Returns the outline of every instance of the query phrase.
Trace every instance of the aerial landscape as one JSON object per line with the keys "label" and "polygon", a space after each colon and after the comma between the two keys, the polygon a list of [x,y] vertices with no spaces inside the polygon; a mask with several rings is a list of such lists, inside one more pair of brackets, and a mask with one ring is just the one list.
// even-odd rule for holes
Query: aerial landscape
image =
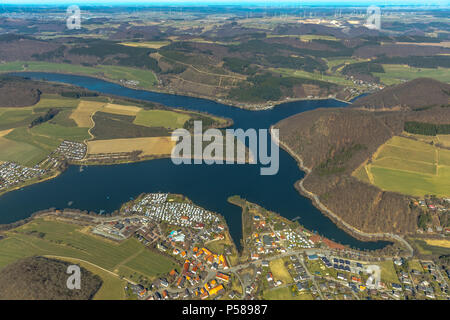
{"label": "aerial landscape", "polygon": [[[183,303],[180,315],[225,314],[263,315],[272,300],[330,300],[450,300],[450,2],[446,1],[303,1],[125,1],[5,1],[0,2],[0,300],[174,300]],[[226,310],[196,309],[195,304],[205,300],[244,304],[244,309],[226,305]],[[262,303],[245,305],[251,299]]]}

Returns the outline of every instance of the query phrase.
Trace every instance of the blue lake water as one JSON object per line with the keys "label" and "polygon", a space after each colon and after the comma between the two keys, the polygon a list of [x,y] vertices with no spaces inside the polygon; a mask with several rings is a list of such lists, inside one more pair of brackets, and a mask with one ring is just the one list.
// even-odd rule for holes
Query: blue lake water
{"label": "blue lake water", "polygon": [[[240,208],[228,203],[227,198],[232,195],[238,195],[290,219],[300,217],[299,222],[305,227],[335,241],[355,248],[372,250],[386,246],[390,242],[382,241],[365,242],[357,240],[336,226],[333,222],[314,207],[309,199],[300,195],[294,187],[294,183],[303,177],[303,172],[299,169],[295,160],[284,151],[280,149],[279,172],[272,176],[260,176],[260,165],[243,164],[239,165],[174,165],[170,159],[160,159],[131,164],[104,166],[88,166],[81,173],[78,166],[72,166],[57,178],[8,193],[0,197],[0,223],[7,223],[26,218],[36,211],[53,207],[58,208],[67,208],[70,201],[71,207],[83,210],[111,212],[119,208],[121,204],[142,193],[157,192],[167,192],[184,194],[197,204],[205,208],[222,214],[226,219],[229,226],[231,235],[238,246],[242,235],[241,216]],[[234,123],[233,128],[268,128],[282,119],[298,113],[318,108],[341,107],[346,103],[331,100],[298,101],[282,104],[270,110],[258,111],[244,110],[203,99],[130,89],[116,84],[89,77],[44,73],[16,73],[18,75],[73,84],[103,93],[112,94],[161,103],[168,106],[200,111],[233,119]]]}

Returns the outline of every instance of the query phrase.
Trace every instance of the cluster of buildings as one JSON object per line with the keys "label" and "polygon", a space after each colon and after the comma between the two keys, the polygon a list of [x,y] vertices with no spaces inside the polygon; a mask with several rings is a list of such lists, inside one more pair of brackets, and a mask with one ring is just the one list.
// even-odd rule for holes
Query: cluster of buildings
{"label": "cluster of buildings", "polygon": [[[427,228],[423,227],[423,230],[429,233],[433,233],[435,232],[445,234],[450,234],[450,219],[448,219],[448,214],[450,211],[450,198],[428,197],[424,199],[412,199],[412,204],[417,207],[421,208],[422,212],[428,214],[429,216],[434,218],[432,223],[428,223]],[[419,229],[418,232],[422,233],[423,231]]]}
{"label": "cluster of buildings", "polygon": [[172,248],[172,252],[166,251],[168,249],[157,247],[162,250],[179,258],[185,259],[180,272],[178,272],[174,269],[170,272],[167,278],[161,278],[154,282],[152,286],[153,293],[148,291],[146,299],[177,299],[182,298],[199,299],[214,298],[226,291],[226,287],[231,281],[230,276],[222,271],[229,268],[225,256],[216,254],[205,248],[194,247],[192,250],[181,250],[176,247]]}
{"label": "cluster of buildings", "polygon": [[92,230],[92,233],[99,235],[119,241],[124,240],[128,238],[136,232],[141,229],[145,228],[148,223],[148,219],[142,218],[127,218],[123,219],[119,219],[111,221],[96,225]]}
{"label": "cluster of buildings", "polygon": [[[314,242],[308,238],[308,234],[303,232],[289,228],[284,222],[269,220],[260,215],[253,215],[252,228],[255,231],[252,233],[249,245],[252,251],[251,258],[253,260],[258,260],[264,256],[279,253],[285,253],[290,250],[301,249],[306,249],[315,247]],[[280,230],[275,230],[274,225],[277,224],[282,225],[284,228]]]}
{"label": "cluster of buildings", "polygon": [[76,142],[75,142],[64,140],[58,147],[54,152],[62,155],[68,160],[78,161],[82,160],[85,156],[87,152],[87,147],[84,143]]}
{"label": "cluster of buildings", "polygon": [[165,222],[171,225],[186,227],[196,227],[201,228],[206,224],[216,224],[220,222],[220,219],[215,214],[195,205],[189,203],[171,202],[166,202],[167,198],[167,194],[148,194],[132,206],[131,212],[143,214],[147,217],[159,222]]}
{"label": "cluster of buildings", "polygon": [[5,190],[15,185],[17,185],[31,179],[40,177],[44,175],[47,171],[45,169],[37,168],[31,168],[20,165],[16,163],[10,162],[0,163],[0,191]]}
{"label": "cluster of buildings", "polygon": [[141,83],[140,82],[136,80],[132,80],[120,79],[119,82],[124,85],[129,86],[137,86]]}

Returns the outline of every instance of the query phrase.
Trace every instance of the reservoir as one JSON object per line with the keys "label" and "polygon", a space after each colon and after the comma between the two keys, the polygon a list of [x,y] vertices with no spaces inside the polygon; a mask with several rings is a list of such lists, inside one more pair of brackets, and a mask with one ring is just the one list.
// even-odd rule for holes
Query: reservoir
{"label": "reservoir", "polygon": [[[359,249],[373,250],[386,246],[390,242],[382,241],[365,242],[357,240],[339,228],[327,217],[314,207],[309,199],[300,195],[294,187],[294,183],[302,178],[304,174],[290,155],[280,148],[279,171],[275,176],[260,176],[260,166],[251,164],[219,165],[174,165],[170,159],[160,159],[136,163],[105,166],[87,166],[81,172],[78,166],[72,166],[57,178],[8,193],[0,197],[0,223],[8,223],[28,217],[35,211],[51,208],[65,208],[69,207],[98,212],[111,212],[120,208],[121,204],[142,193],[157,192],[167,192],[183,194],[190,198],[195,204],[223,215],[227,221],[231,235],[238,246],[242,235],[241,216],[241,208],[226,202],[229,196],[236,195],[258,204],[289,219],[300,217],[299,222],[306,228],[335,241]],[[45,73],[17,73],[16,75],[67,83],[104,93],[156,102],[169,106],[204,112],[233,119],[234,123],[232,128],[242,128],[267,129],[282,119],[298,113],[318,108],[341,107],[347,104],[334,100],[320,100],[289,102],[268,110],[258,111],[245,110],[203,99],[130,89],[116,84],[93,78],[80,76]]]}

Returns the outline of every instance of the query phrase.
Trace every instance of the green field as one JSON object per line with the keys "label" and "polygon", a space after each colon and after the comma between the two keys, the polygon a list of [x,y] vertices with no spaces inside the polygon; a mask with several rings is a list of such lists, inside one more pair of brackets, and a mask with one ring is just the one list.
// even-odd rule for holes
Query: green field
{"label": "green field", "polygon": [[33,135],[37,135],[41,136],[50,137],[53,139],[59,140],[60,143],[64,140],[69,140],[73,141],[82,142],[85,140],[90,138],[90,135],[88,133],[88,128],[70,127],[63,126],[56,124],[48,123],[44,123],[35,127],[30,130]]}
{"label": "green field", "polygon": [[100,65],[93,67],[88,67],[84,66],[61,63],[26,61],[18,61],[0,64],[0,72],[27,71],[55,72],[62,73],[69,73],[96,76],[101,76],[113,80],[127,79],[128,80],[135,80],[139,81],[139,86],[146,88],[149,88],[155,85],[157,81],[156,75],[150,70],[145,70],[128,67],[104,65]]}
{"label": "green field", "polygon": [[32,108],[0,108],[0,130],[10,129],[15,127],[28,125],[32,120],[38,116],[38,114],[34,114]]}
{"label": "green field", "polygon": [[396,283],[400,284],[398,277],[393,264],[392,260],[386,260],[388,261],[383,261],[376,264],[379,265],[381,269],[381,280],[386,283]]}
{"label": "green field", "polygon": [[328,82],[333,83],[340,85],[354,86],[353,81],[347,80],[343,77],[338,75],[329,75],[318,73],[313,73],[301,70],[290,69],[286,68],[271,68],[270,70],[277,72],[285,76],[306,79],[316,80]]}
{"label": "green field", "polygon": [[444,247],[434,246],[427,244],[424,240],[418,239],[413,239],[414,243],[421,254],[428,255],[449,255],[450,253],[450,249]]}
{"label": "green field", "polygon": [[433,194],[439,196],[446,196],[450,195],[450,150],[438,148],[424,142],[396,136],[380,147],[370,163],[357,169],[353,175],[365,182],[369,182],[384,190],[392,191],[415,196],[423,196],[427,194]]}
{"label": "green field", "polygon": [[14,141],[0,136],[0,161],[7,161],[16,162],[22,164],[35,164],[41,161],[47,154],[46,152],[39,148],[24,142]]}
{"label": "green field", "polygon": [[126,280],[122,280],[121,278],[110,273],[92,264],[72,258],[59,259],[66,261],[79,265],[89,271],[99,276],[102,280],[102,285],[98,292],[94,296],[93,300],[125,300],[126,296],[124,288],[127,284]]}
{"label": "green field", "polygon": [[46,255],[84,260],[98,267],[114,272],[123,265],[138,274],[152,279],[157,276],[167,273],[173,268],[178,266],[172,260],[155,252],[146,249],[140,242],[133,238],[117,243],[93,236],[80,226],[61,222],[41,219],[37,219],[27,224],[7,232],[7,238],[0,240],[0,269],[5,266],[21,258],[36,255]]}
{"label": "green field", "polygon": [[423,77],[427,77],[435,79],[446,83],[450,83],[450,70],[447,68],[418,68],[412,67],[405,65],[399,65],[383,64],[383,67],[386,73],[374,73],[375,76],[380,77],[381,82],[387,85],[397,84],[401,82]]}
{"label": "green field", "polygon": [[186,114],[164,110],[143,110],[138,113],[134,122],[135,124],[150,127],[162,127],[172,129],[182,128],[185,122],[189,120],[190,116]]}
{"label": "green field", "polygon": [[[3,138],[22,144],[27,144],[33,146],[34,150],[33,154],[24,153],[20,152],[14,154],[16,162],[26,166],[33,166],[37,164],[44,159],[53,151],[59,146],[60,142],[57,138],[49,136],[38,135],[33,133],[33,130],[25,127],[20,127],[15,129]],[[8,147],[12,148],[16,145],[13,144]],[[8,150],[8,154],[14,152]],[[8,159],[3,159],[6,160],[12,161],[14,160]]]}
{"label": "green field", "polygon": [[39,111],[39,109],[62,108],[76,108],[81,100],[77,99],[66,98],[59,95],[47,94],[42,94],[39,102],[33,106],[34,111]]}
{"label": "green field", "polygon": [[285,287],[281,288],[269,290],[264,291],[263,296],[264,299],[269,300],[313,300],[313,297],[308,293],[299,293],[298,295],[294,295],[293,296],[291,287]]}

